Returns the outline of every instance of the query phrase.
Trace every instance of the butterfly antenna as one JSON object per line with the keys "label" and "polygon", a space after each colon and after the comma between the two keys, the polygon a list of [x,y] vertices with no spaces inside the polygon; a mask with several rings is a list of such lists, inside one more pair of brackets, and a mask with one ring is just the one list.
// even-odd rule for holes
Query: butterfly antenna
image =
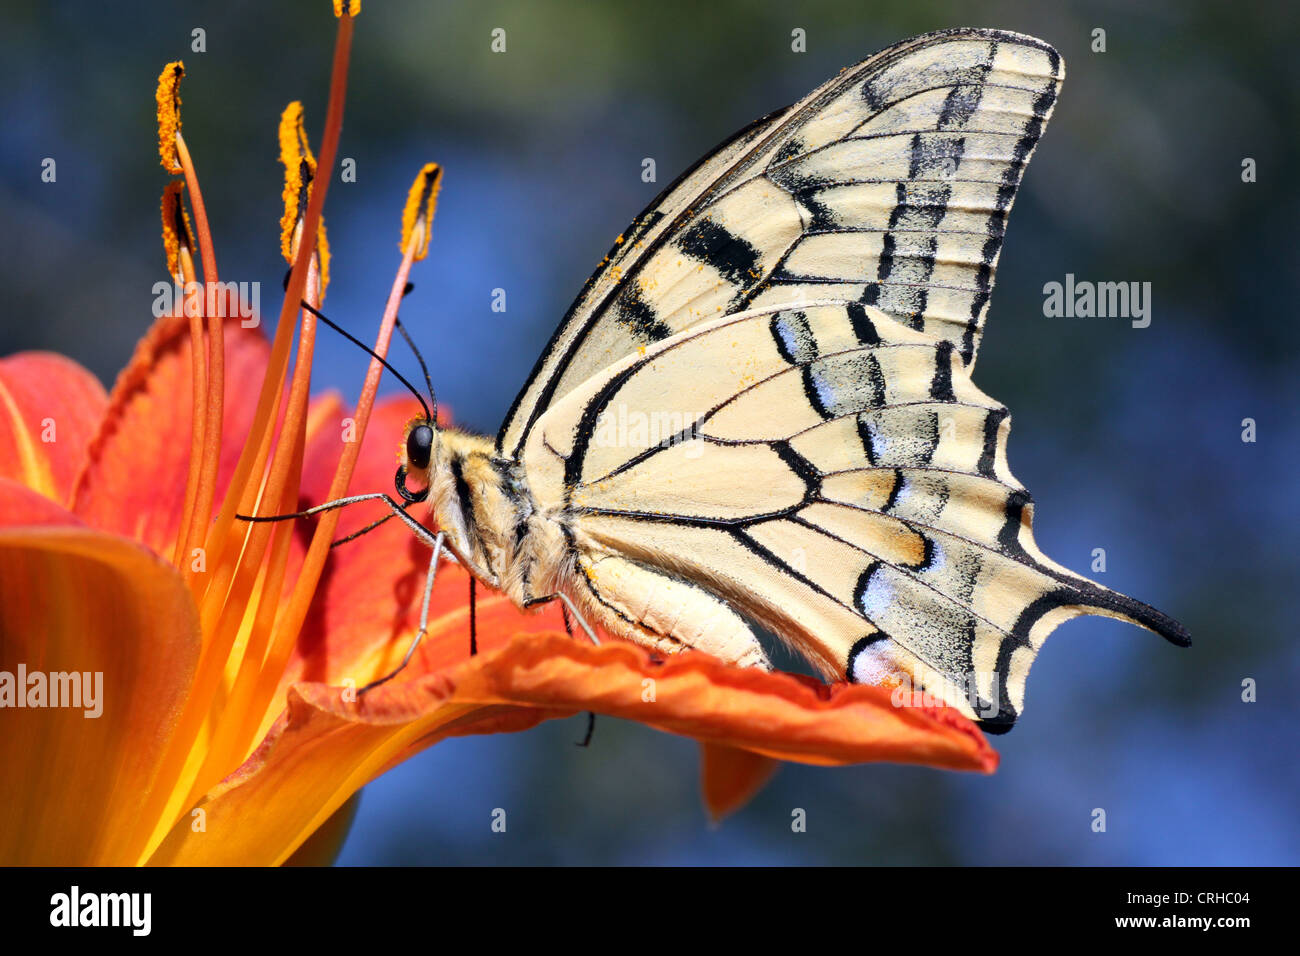
{"label": "butterfly antenna", "polygon": [[410,348],[420,366],[424,376],[429,396],[435,415],[437,410],[437,402],[430,374],[426,363],[399,316],[395,321],[396,327]]}
{"label": "butterfly antenna", "polygon": [[379,355],[366,345],[305,301],[301,305],[320,320],[377,360],[402,384],[408,389],[421,405],[426,420],[434,421],[429,406],[415,387],[383,357]]}
{"label": "butterfly antenna", "polygon": [[[378,354],[358,339],[304,300],[300,300],[300,304],[304,309],[382,364],[394,377],[410,391],[420,404],[425,414],[425,419],[431,422],[434,420],[428,405],[415,387],[383,357]],[[286,288],[289,276],[286,272],[285,282]]]}
{"label": "butterfly antenna", "polygon": [[[428,393],[435,416],[437,411],[437,401],[428,367],[410,335],[398,315],[395,319],[395,325],[411,350],[420,366],[425,379]],[[408,281],[402,293],[403,299],[414,290],[414,284]]]}

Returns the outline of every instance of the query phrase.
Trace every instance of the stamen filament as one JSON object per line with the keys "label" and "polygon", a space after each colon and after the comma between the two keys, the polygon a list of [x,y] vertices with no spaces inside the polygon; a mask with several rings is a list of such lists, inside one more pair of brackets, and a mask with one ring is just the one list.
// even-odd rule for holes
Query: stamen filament
{"label": "stamen filament", "polygon": [[[189,307],[188,300],[184,310],[189,322],[191,347],[192,408],[191,419],[191,447],[182,517],[174,546],[173,563],[179,566],[192,564],[190,553],[184,550],[188,540],[189,530],[192,524],[201,472],[201,465],[207,421],[205,402],[208,389],[206,345],[201,307]],[[183,246],[178,250],[179,279],[184,287],[196,280],[196,271],[189,246]]]}
{"label": "stamen filament", "polygon": [[[223,706],[230,715],[244,715],[263,660],[278,607],[294,530],[291,525],[258,525],[248,534],[228,606],[247,608],[256,605],[253,627],[239,661],[230,699]],[[303,309],[301,331],[286,414],[261,498],[278,509],[296,507],[306,440],[307,409],[310,396],[310,379],[316,323],[310,312]],[[227,719],[216,723],[216,734],[209,743],[208,754],[191,787],[190,802],[201,796],[226,770],[239,764],[254,742],[244,743],[238,735],[243,720]],[[228,655],[245,620],[245,615],[223,614],[214,648],[220,648],[222,658]],[[313,256],[308,285],[308,304],[317,303],[320,297],[320,275],[318,259]],[[271,557],[263,568],[263,556],[271,543]],[[226,673],[235,662],[227,662]]]}
{"label": "stamen filament", "polygon": [[[208,389],[204,429],[202,464],[196,491],[195,503],[182,553],[181,573],[194,586],[193,562],[186,559],[204,538],[212,511],[219,465],[223,427],[224,381],[224,315],[230,311],[228,302],[215,316],[207,316],[208,338],[208,357],[206,375]],[[207,289],[215,289],[219,280],[217,265],[206,211],[193,162],[180,130],[176,134],[177,155],[189,189],[196,231],[202,260],[205,289],[203,313],[207,312]]]}
{"label": "stamen filament", "polygon": [[[207,366],[202,316],[197,306],[191,308],[188,301],[177,305],[175,314],[188,316],[191,341],[192,399],[191,422],[191,444],[184,502],[172,553],[172,562],[178,566],[190,557],[183,552],[192,518],[200,472],[206,417],[204,404],[207,391]],[[193,258],[194,239],[191,226],[182,199],[184,180],[173,180],[164,191],[161,210],[164,245],[169,275],[183,289],[196,280]]]}

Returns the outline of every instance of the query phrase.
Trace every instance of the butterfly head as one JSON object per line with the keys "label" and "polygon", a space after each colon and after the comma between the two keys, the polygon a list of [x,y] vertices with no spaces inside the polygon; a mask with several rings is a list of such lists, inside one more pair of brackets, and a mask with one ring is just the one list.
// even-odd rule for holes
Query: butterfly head
{"label": "butterfly head", "polygon": [[505,486],[505,480],[493,455],[492,440],[438,424],[435,418],[421,416],[410,421],[405,428],[395,480],[396,492],[408,503],[426,502],[433,524],[445,537],[445,547],[465,567],[491,587],[499,587],[504,568],[504,543],[517,527],[518,506]]}
{"label": "butterfly head", "polygon": [[[425,418],[416,418],[408,424],[400,463],[395,476],[395,487],[401,497],[409,502],[420,502],[429,498],[433,474],[440,448],[436,420]],[[407,485],[407,476],[415,476],[424,486],[418,490],[412,490]]]}

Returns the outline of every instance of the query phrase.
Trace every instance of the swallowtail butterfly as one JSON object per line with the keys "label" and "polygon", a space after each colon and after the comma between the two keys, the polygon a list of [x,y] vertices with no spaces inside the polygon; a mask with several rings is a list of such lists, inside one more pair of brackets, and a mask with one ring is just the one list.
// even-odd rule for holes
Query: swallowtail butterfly
{"label": "swallowtail butterfly", "polygon": [[972,377],[1009,210],[1028,162],[1050,116],[1065,72],[1058,52],[1038,39],[995,30],[961,29],[911,38],[847,69],[800,101],[741,130],[666,189],[620,236],[556,331],[494,440],[416,419],[404,434],[397,488],[410,501],[427,500],[445,545],[475,578],[525,607],[556,597],[605,631],[665,654],[697,648],[739,666],[770,667],[753,625],[769,628],[829,679],[868,682],[907,680],[977,718],[990,732],[1008,730],[1022,709],[1027,671],[1048,634],[1067,618],[1091,613],[1132,621],[1184,646],[1190,640],[1180,624],[1153,608],[1094,583],[1049,560],[1032,540],[1032,498],[1007,467],[1008,411],[973,384]]}

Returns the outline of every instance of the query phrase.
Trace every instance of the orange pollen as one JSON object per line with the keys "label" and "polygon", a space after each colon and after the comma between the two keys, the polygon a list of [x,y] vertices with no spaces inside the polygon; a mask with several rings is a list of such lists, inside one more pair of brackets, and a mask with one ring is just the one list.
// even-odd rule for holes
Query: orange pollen
{"label": "orange pollen", "polygon": [[161,206],[162,236],[168,274],[174,277],[182,277],[180,258],[182,246],[191,256],[195,247],[193,227],[181,197],[184,186],[184,180],[174,180],[166,186],[163,194]]}
{"label": "orange pollen", "polygon": [[[286,261],[293,264],[296,252],[297,231],[309,204],[311,189],[317,173],[317,161],[311,150],[304,126],[304,114],[301,102],[293,101],[283,110],[278,131],[280,161],[284,167],[284,183],[282,193],[284,211],[281,220],[281,251]],[[321,294],[329,282],[329,249],[322,216],[317,234],[317,253],[319,257]]]}
{"label": "orange pollen", "polygon": [[437,163],[427,163],[417,175],[410,188],[403,214],[401,239],[398,247],[404,250],[409,244],[417,222],[423,222],[425,227],[415,254],[416,261],[424,259],[427,254],[430,228],[436,208],[442,177],[442,169]]}
{"label": "orange pollen", "polygon": [[181,167],[177,156],[176,137],[181,128],[179,85],[185,71],[182,61],[175,61],[166,65],[159,76],[156,91],[157,117],[159,140],[160,163],[168,173],[180,173]]}

